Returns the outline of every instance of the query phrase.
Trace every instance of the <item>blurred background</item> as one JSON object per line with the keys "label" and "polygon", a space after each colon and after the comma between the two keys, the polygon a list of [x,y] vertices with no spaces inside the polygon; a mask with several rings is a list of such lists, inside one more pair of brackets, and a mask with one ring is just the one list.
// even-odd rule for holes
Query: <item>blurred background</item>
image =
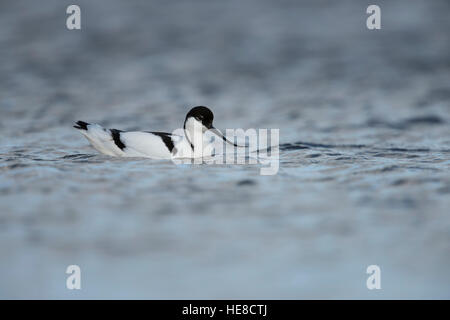
{"label": "blurred background", "polygon": [[[151,299],[180,298],[299,298],[450,298],[450,173],[450,4],[447,0],[351,1],[247,0],[203,1],[55,1],[1,1],[0,7],[0,298],[147,298]],[[170,161],[112,158],[98,154],[72,126],[73,121],[83,120],[114,128],[168,131],[181,127],[187,110],[196,105],[207,105],[214,111],[217,128],[280,128],[280,172],[273,176],[259,176],[259,165],[175,165]],[[66,290],[66,267],[75,263],[81,267],[82,290]],[[81,30],[66,30],[66,7],[72,3],[81,7]],[[371,3],[381,6],[381,30],[366,29],[366,9]],[[366,289],[366,267],[375,264],[381,267],[381,290]]]}

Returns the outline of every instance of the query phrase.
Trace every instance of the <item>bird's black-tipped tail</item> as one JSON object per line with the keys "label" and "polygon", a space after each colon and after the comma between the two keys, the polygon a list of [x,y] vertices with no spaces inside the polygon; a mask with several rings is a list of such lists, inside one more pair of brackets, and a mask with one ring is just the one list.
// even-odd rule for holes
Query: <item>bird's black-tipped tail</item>
{"label": "bird's black-tipped tail", "polygon": [[78,121],[77,120],[76,125],[73,126],[74,128],[82,130],[87,130],[87,126],[90,124],[83,121]]}

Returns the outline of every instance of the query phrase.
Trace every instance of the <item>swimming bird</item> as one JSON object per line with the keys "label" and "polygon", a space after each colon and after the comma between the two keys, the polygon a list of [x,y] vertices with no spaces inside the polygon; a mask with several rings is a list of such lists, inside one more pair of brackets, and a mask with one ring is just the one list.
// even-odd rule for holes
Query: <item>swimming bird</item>
{"label": "swimming bird", "polygon": [[209,130],[217,135],[226,142],[236,147],[243,147],[229,141],[222,133],[213,126],[213,120],[214,116],[211,110],[204,106],[198,106],[191,109],[187,114],[184,123],[181,135],[162,132],[140,131],[126,131],[115,129],[107,129],[97,124],[92,124],[82,121],[77,121],[74,127],[82,133],[96,150],[106,155],[124,157],[144,157],[156,159],[187,158],[197,158],[213,155],[213,145],[205,139],[205,132]]}

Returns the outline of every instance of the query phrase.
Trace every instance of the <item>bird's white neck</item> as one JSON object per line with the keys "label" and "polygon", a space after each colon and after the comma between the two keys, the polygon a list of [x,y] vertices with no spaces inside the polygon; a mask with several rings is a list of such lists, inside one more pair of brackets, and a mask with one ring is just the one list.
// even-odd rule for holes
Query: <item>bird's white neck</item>
{"label": "bird's white neck", "polygon": [[203,140],[204,126],[198,121],[194,118],[188,118],[184,124],[184,128],[185,134],[193,149],[194,157],[203,157]]}

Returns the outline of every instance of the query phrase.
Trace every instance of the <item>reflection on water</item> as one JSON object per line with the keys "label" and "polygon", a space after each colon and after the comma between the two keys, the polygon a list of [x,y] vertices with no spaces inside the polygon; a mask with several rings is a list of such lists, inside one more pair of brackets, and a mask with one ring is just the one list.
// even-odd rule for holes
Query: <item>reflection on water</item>
{"label": "reflection on water", "polygon": [[[449,298],[450,188],[450,89],[450,45],[447,39],[449,5],[446,1],[416,1],[380,2],[383,11],[382,30],[374,32],[365,29],[365,7],[356,1],[334,3],[325,8],[313,1],[282,1],[282,5],[271,1],[181,2],[163,3],[107,1],[79,1],[84,17],[81,33],[64,30],[64,4],[50,0],[36,5],[31,1],[14,1],[0,9],[0,251],[0,298]],[[215,112],[215,125],[220,128],[280,128],[280,167],[277,176],[260,176],[259,165],[174,164],[170,161],[113,158],[96,153],[71,125],[78,118],[121,129],[169,131],[180,126],[188,109],[195,105],[208,105]],[[76,292],[65,289],[67,265],[78,264],[82,271],[82,291]],[[381,266],[382,291],[366,290],[366,267],[372,264]]]}

